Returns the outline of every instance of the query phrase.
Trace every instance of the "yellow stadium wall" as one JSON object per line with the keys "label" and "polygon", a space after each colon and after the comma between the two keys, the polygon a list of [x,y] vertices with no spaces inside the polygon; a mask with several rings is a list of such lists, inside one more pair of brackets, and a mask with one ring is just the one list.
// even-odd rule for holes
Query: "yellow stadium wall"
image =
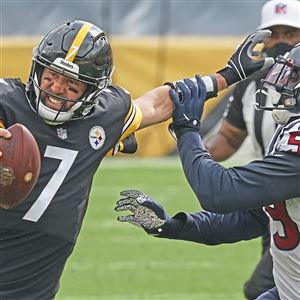
{"label": "yellow stadium wall", "polygon": [[[113,48],[115,69],[113,80],[114,84],[119,85],[127,89],[132,95],[133,99],[166,81],[172,81],[186,77],[192,77],[196,74],[205,75],[216,71],[224,66],[237,45],[241,42],[241,38],[220,37],[216,38],[188,37],[179,37],[161,38],[157,37],[137,38],[112,37],[110,40]],[[2,78],[9,77],[19,77],[26,83],[30,71],[32,48],[39,43],[40,38],[2,38],[0,46],[0,75]],[[137,137],[139,145],[137,156],[157,156],[166,155],[174,151],[176,146],[174,141],[168,132],[167,127],[170,121],[168,121],[142,130],[137,133]],[[208,102],[205,107],[204,116],[215,106],[222,95]]]}

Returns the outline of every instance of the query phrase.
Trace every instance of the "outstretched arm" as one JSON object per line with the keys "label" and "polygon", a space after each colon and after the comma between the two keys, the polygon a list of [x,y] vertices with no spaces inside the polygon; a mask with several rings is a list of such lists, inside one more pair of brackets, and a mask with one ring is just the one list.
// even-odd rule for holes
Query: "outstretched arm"
{"label": "outstretched arm", "polygon": [[[249,35],[233,54],[229,60],[226,67],[214,74],[202,77],[202,79],[206,89],[206,99],[216,96],[218,92],[237,82],[246,78],[258,71],[264,70],[274,64],[274,59],[269,57],[256,60],[252,58],[257,53],[252,49],[259,43],[263,42],[265,38],[272,33],[268,30],[262,30]],[[142,128],[165,121],[171,117],[174,107],[169,95],[170,87],[168,86],[161,86],[148,92],[136,99],[135,103],[139,106],[143,115],[142,122],[140,128]],[[197,84],[199,81],[192,77],[191,80]]]}
{"label": "outstretched arm", "polygon": [[246,210],[258,208],[293,198],[298,197],[299,193],[299,189],[295,189],[299,184],[299,169],[298,156],[294,154],[286,152],[275,153],[261,161],[255,161],[245,166],[237,167],[226,169],[221,165],[212,160],[209,153],[205,148],[199,133],[201,115],[203,110],[203,106],[205,101],[205,87],[200,77],[197,77],[198,85],[189,79],[177,83],[177,87],[182,95],[182,99],[179,98],[178,93],[171,91],[170,95],[175,107],[173,114],[173,121],[172,125],[175,134],[178,140],[178,148],[185,175],[189,183],[197,197],[202,207],[206,210],[217,213],[228,213],[241,210]]}
{"label": "outstretched arm", "polygon": [[[140,129],[156,124],[160,123],[169,119],[172,115],[174,107],[169,95],[171,87],[167,85],[163,85],[152,90],[146,93],[139,98],[135,99],[135,103],[140,109],[142,113],[142,120],[141,124],[139,128]],[[227,88],[227,84],[225,80],[221,75],[216,73],[216,74],[203,77],[203,79],[206,85],[208,92],[211,96],[215,96],[218,92],[223,90]]]}
{"label": "outstretched arm", "polygon": [[173,239],[190,241],[208,245],[215,245],[227,243],[235,243],[244,240],[249,240],[263,235],[268,232],[268,226],[269,222],[268,218],[261,208],[256,210],[236,212],[228,214],[216,214],[204,211],[189,214],[182,212],[175,215],[174,217],[167,221],[162,232],[158,237]]}
{"label": "outstretched arm", "polygon": [[148,196],[141,192],[136,190],[129,190],[121,192],[121,199],[116,203],[115,211],[130,211],[130,215],[121,216],[117,217],[120,222],[128,222],[143,228],[149,234],[165,238],[190,241],[210,245],[215,245],[225,243],[234,243],[238,241],[251,239],[265,234],[268,230],[268,218],[262,209],[225,214],[216,214],[203,211],[190,214],[181,212],[171,218],[160,204],[156,202]]}
{"label": "outstretched arm", "polygon": [[294,154],[284,152],[276,153],[272,156],[268,156],[260,161],[253,161],[247,165],[230,168],[226,168],[211,159],[210,155],[204,146],[200,136],[197,132],[190,132],[180,137],[178,143],[178,148],[185,175],[189,183],[203,208],[209,211],[219,213],[228,213],[239,210],[244,210],[253,209],[277,203],[287,199],[298,197],[300,189],[294,188],[299,186],[299,157]]}

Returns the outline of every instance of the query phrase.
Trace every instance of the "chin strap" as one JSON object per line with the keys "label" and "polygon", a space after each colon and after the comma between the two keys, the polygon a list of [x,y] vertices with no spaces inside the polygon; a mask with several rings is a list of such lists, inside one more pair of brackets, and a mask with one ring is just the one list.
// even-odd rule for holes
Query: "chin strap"
{"label": "chin strap", "polygon": [[299,114],[293,113],[287,110],[272,109],[272,118],[274,119],[275,123],[280,124],[278,125],[283,125],[287,124],[291,117],[299,116]]}

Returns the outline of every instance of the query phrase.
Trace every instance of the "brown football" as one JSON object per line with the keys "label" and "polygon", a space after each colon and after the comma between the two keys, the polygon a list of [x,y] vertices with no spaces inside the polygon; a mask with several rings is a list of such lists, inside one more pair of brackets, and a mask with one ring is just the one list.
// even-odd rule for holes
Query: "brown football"
{"label": "brown football", "polygon": [[22,124],[17,123],[6,129],[12,133],[11,139],[7,139],[0,137],[0,149],[2,152],[2,157],[0,157],[0,203],[2,208],[10,208],[21,202],[32,190],[35,185],[40,172],[41,161],[39,149],[36,140],[28,129]]}

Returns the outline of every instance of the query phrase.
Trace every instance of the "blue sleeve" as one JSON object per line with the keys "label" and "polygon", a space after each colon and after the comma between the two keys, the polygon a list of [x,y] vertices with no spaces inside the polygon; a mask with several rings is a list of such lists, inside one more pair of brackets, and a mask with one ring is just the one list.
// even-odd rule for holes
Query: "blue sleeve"
{"label": "blue sleeve", "polygon": [[215,245],[225,243],[234,243],[243,240],[247,240],[261,236],[268,232],[268,226],[269,222],[268,218],[262,209],[256,209],[258,210],[236,212],[228,214],[217,214],[206,212],[205,211],[191,214],[180,213],[169,219],[164,226],[163,231],[159,236],[165,238],[190,241],[210,245]]}
{"label": "blue sleeve", "polygon": [[226,168],[212,160],[209,154],[205,148],[199,134],[195,132],[187,132],[178,140],[178,148],[185,175],[189,183],[197,197],[201,205],[205,210],[217,213],[227,213],[240,210],[248,210],[258,208],[300,196],[300,164],[299,157],[293,153],[280,152],[276,153],[272,156],[268,156],[259,161],[254,161],[247,165],[239,167]]}

